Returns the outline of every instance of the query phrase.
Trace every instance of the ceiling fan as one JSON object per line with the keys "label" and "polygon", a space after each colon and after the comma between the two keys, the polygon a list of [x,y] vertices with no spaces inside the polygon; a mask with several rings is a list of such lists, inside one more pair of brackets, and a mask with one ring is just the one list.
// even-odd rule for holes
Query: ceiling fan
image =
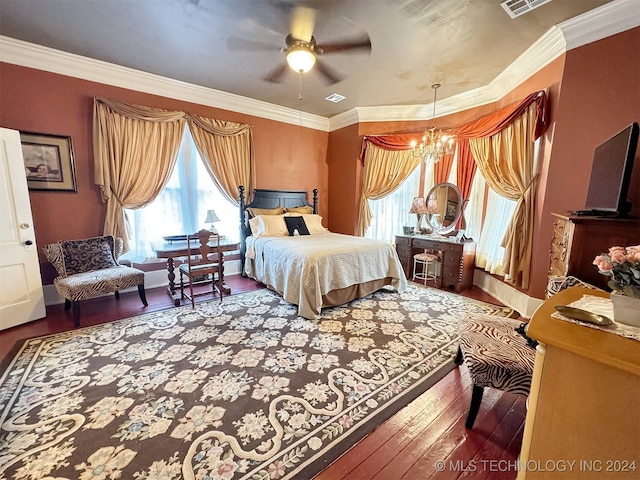
{"label": "ceiling fan", "polygon": [[[314,68],[332,84],[345,78],[317,57],[329,54],[351,51],[363,51],[367,52],[371,50],[371,41],[367,33],[351,39],[322,44],[318,44],[313,32],[315,21],[316,10],[310,7],[296,6],[292,10],[290,25],[291,32],[285,37],[285,46],[279,50],[286,54],[286,62],[280,65],[262,78],[267,81],[277,83],[281,81],[286,69],[290,68],[299,74],[303,74]],[[258,46],[261,51],[265,45],[260,45],[258,41],[241,42]],[[234,41],[236,48],[240,45]]]}

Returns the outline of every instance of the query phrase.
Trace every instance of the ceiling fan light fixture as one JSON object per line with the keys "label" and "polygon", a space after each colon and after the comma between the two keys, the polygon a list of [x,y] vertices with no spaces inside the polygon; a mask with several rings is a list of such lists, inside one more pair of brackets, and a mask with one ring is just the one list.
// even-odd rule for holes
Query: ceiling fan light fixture
{"label": "ceiling fan light fixture", "polygon": [[305,73],[312,69],[316,62],[316,55],[310,47],[304,44],[297,44],[289,49],[286,56],[287,62],[291,69],[298,73]]}

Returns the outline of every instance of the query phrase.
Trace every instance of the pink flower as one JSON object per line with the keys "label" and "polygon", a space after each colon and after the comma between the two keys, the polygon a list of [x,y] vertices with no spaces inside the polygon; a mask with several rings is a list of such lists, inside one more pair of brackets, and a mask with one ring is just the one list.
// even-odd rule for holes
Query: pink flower
{"label": "pink flower", "polygon": [[640,245],[635,245],[637,246],[631,246],[627,247],[627,261],[628,261],[633,264],[640,264]]}
{"label": "pink flower", "polygon": [[626,247],[614,246],[610,248],[607,253],[603,253],[595,257],[593,264],[597,266],[600,273],[611,278],[607,283],[608,287],[617,292],[630,297],[640,298],[640,245]]}
{"label": "pink flower", "polygon": [[593,264],[597,266],[599,271],[604,272],[611,271],[613,268],[613,264],[606,258],[602,255],[599,255],[594,259]]}
{"label": "pink flower", "polygon": [[611,259],[612,262],[617,263],[622,263],[626,260],[627,251],[625,247],[616,246],[609,248],[609,255]]}

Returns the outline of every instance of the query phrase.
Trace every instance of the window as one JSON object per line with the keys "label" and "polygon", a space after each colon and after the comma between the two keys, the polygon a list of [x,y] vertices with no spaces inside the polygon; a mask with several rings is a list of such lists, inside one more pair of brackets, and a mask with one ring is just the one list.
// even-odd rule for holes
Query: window
{"label": "window", "polygon": [[154,201],[141,209],[124,209],[129,228],[130,250],[122,258],[138,263],[157,260],[152,248],[152,243],[163,243],[163,236],[193,233],[203,228],[210,228],[211,224],[204,224],[207,210],[213,209],[220,220],[214,227],[222,235],[233,240],[239,240],[239,218],[238,207],[225,198],[207,172],[189,131],[186,127],[176,165],[166,186]]}
{"label": "window", "polygon": [[372,213],[372,218],[371,223],[364,236],[368,238],[376,239],[392,243],[395,243],[395,235],[399,235],[403,234],[403,225],[416,226],[416,216],[408,213],[413,199],[419,193],[420,168],[416,168],[400,186],[397,190],[382,199],[369,201],[369,205]]}

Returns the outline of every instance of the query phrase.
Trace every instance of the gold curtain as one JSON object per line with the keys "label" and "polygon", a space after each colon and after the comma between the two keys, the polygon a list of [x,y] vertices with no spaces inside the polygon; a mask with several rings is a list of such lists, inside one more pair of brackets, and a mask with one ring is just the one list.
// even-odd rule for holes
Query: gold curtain
{"label": "gold curtain", "polygon": [[363,236],[371,222],[371,211],[368,203],[368,199],[375,200],[385,197],[396,190],[399,186],[421,162],[422,158],[413,158],[411,150],[389,150],[370,144],[364,154],[363,184],[358,223],[358,235]]}
{"label": "gold curtain", "polygon": [[124,252],[128,251],[128,237],[124,208],[137,209],[153,201],[166,184],[175,165],[184,127],[185,120],[183,112],[174,112],[143,106],[129,104],[102,98],[94,98],[93,140],[94,146],[94,183],[99,185],[103,201],[107,204],[104,232],[124,239]]}
{"label": "gold curtain", "polygon": [[536,104],[531,104],[527,110],[499,132],[489,137],[475,138],[469,139],[472,152],[479,168],[490,187],[501,196],[517,201],[514,213],[501,244],[505,249],[504,260],[505,280],[524,289],[528,289],[530,278],[530,269],[533,235],[534,213],[534,203],[537,179],[534,162],[534,148],[533,127],[536,121]]}
{"label": "gold curtain", "polygon": [[188,124],[198,150],[211,177],[228,199],[238,206],[238,187],[243,184],[249,192],[253,192],[253,181],[255,177],[254,154],[251,129],[248,125],[222,121],[189,114],[187,118]]}

